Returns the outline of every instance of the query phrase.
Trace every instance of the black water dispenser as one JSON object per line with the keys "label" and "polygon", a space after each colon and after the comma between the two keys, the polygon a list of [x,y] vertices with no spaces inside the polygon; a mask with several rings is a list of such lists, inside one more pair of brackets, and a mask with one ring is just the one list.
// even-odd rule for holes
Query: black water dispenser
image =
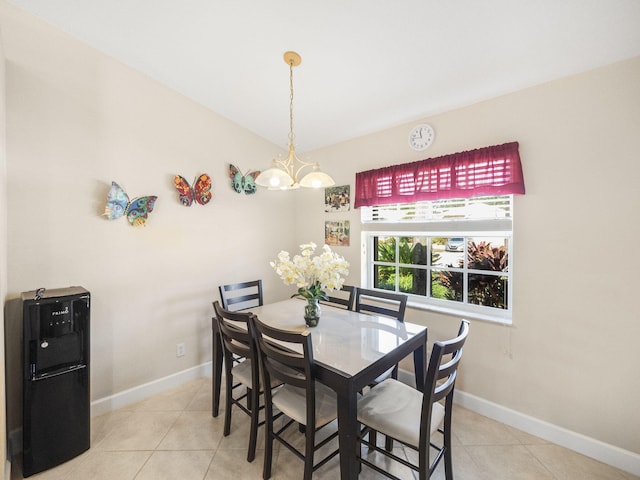
{"label": "black water dispenser", "polygon": [[23,476],[29,476],[60,464],[87,450],[90,446],[89,344],[90,293],[81,286],[48,290],[42,289],[22,293],[23,315]]}

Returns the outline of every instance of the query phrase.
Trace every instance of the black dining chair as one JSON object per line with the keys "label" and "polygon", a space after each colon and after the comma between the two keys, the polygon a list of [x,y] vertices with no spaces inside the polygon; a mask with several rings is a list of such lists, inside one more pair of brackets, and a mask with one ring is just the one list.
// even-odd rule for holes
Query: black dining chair
{"label": "black dining chair", "polygon": [[[429,479],[442,458],[444,458],[445,479],[453,480],[452,453],[451,437],[453,398],[457,373],[462,355],[462,349],[469,333],[469,322],[463,319],[456,337],[447,341],[435,342],[430,357],[424,389],[424,393],[394,379],[389,378],[367,392],[358,402],[358,420],[363,426],[360,435],[361,443],[389,458],[418,472],[419,480]],[[373,441],[364,438],[372,432],[379,432],[418,452],[418,464],[412,463],[405,458],[399,457],[389,450],[378,446]],[[388,461],[381,466],[366,459],[360,453],[359,462],[394,480],[400,480],[383,467],[389,468]],[[436,455],[430,463],[430,448],[435,449]],[[440,441],[431,437],[437,432],[441,435]]]}
{"label": "black dining chair", "polygon": [[[355,295],[355,311],[362,313],[385,316],[404,322],[404,318],[408,299],[407,295],[393,292],[365,289],[358,288]],[[396,379],[398,374],[398,364],[394,367],[381,375],[372,383],[372,386],[377,384],[389,377]]]}
{"label": "black dining chair", "polygon": [[[252,462],[255,457],[258,427],[264,423],[259,421],[259,413],[262,408],[260,402],[262,387],[258,355],[255,341],[249,330],[249,321],[253,314],[240,312],[234,312],[224,309],[216,300],[213,304],[220,333],[224,359],[226,387],[225,398],[225,415],[223,435],[227,437],[230,433],[232,409],[234,405],[250,417],[251,421],[247,461]],[[278,386],[279,382],[273,382],[272,387]],[[242,402],[246,400],[246,407]],[[244,327],[239,326],[244,323]]]}
{"label": "black dining chair", "polygon": [[263,295],[262,280],[255,280],[239,283],[222,285],[218,286],[222,305],[226,310],[235,311],[242,310],[263,305]]}
{"label": "black dining chair", "polygon": [[321,303],[340,307],[349,310],[353,310],[357,287],[349,285],[343,285],[341,289],[330,293],[332,294],[328,295],[328,300],[322,300]]}
{"label": "black dining chair", "polygon": [[[304,462],[304,480],[310,480],[314,471],[338,454],[337,448],[314,463],[314,453],[335,438],[339,432],[334,432],[316,444],[315,438],[316,432],[331,423],[337,416],[336,392],[315,380],[315,369],[311,335],[308,330],[300,333],[273,328],[261,322],[256,316],[251,321],[260,359],[264,384],[270,384],[277,380],[284,385],[274,390],[269,388],[265,392],[265,443],[263,479],[267,480],[271,476],[273,448],[273,441],[277,440]],[[285,431],[296,425],[300,425],[305,434],[305,447],[303,453],[285,438]],[[284,424],[276,430],[274,426],[274,407],[286,416]]]}

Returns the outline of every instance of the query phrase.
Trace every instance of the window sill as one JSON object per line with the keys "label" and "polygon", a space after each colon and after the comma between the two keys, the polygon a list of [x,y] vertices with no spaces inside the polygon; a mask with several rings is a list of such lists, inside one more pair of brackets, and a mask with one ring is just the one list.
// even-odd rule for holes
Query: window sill
{"label": "window sill", "polygon": [[509,326],[512,325],[512,319],[509,317],[497,315],[492,315],[466,311],[464,310],[451,308],[416,302],[409,301],[407,304],[408,307],[418,310],[423,310],[455,317],[460,318],[485,321]]}

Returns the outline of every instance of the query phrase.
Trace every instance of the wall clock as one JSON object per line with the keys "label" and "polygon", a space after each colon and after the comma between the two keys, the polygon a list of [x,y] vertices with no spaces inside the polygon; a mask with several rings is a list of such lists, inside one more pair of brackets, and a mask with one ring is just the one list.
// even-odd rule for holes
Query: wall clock
{"label": "wall clock", "polygon": [[434,129],[430,125],[426,124],[419,124],[414,127],[411,131],[409,137],[409,143],[410,147],[417,151],[421,151],[427,149],[433,142],[435,135]]}

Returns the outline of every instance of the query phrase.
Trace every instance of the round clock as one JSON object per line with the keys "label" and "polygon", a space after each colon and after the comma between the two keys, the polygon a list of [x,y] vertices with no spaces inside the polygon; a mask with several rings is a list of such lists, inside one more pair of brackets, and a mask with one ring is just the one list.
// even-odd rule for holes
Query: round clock
{"label": "round clock", "polygon": [[410,147],[417,151],[421,151],[427,149],[432,143],[434,139],[435,135],[434,129],[430,125],[426,124],[419,124],[414,127],[411,131],[409,137],[409,143]]}

